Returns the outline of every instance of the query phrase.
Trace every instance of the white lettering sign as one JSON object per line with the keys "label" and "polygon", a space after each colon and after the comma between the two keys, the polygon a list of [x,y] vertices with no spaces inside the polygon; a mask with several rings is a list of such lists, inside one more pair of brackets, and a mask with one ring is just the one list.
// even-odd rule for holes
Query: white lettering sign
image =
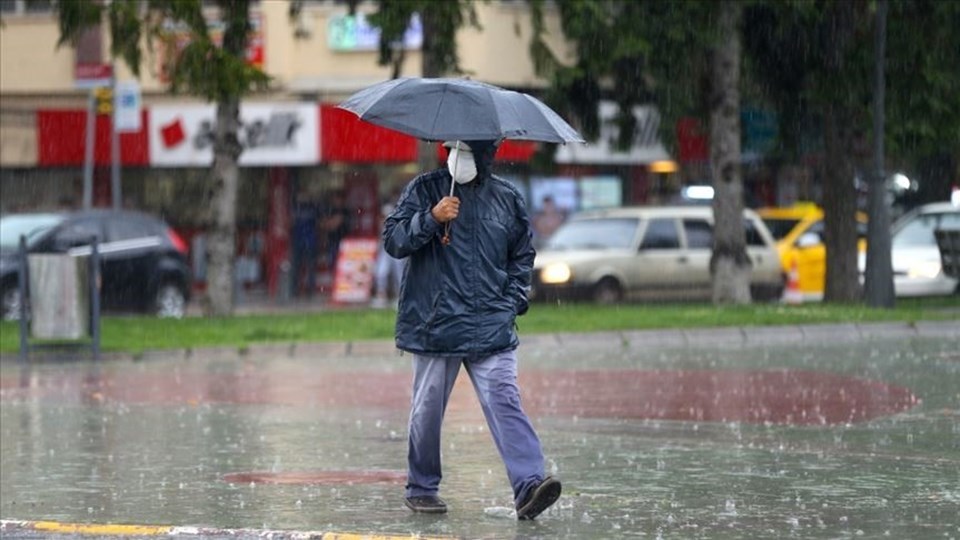
{"label": "white lettering sign", "polygon": [[[318,106],[312,103],[278,103],[272,104],[253,103],[241,105],[239,139],[243,149],[238,163],[242,166],[309,165],[319,162],[319,131]],[[212,164],[216,114],[215,105],[164,105],[151,107],[149,127],[150,165],[163,167],[194,166],[208,166]]]}

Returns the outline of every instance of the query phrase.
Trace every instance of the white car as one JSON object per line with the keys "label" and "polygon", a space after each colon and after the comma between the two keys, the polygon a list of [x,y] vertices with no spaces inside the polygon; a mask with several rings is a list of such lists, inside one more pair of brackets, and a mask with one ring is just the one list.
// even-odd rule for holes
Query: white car
{"label": "white car", "polygon": [[[709,264],[712,252],[713,224],[712,208],[705,206],[675,206],[671,207],[628,207],[582,212],[574,216],[556,231],[535,259],[531,297],[536,300],[591,299],[600,303],[613,303],[625,299],[687,300],[711,300],[712,282]],[[750,283],[753,299],[780,299],[784,286],[784,277],[774,239],[754,211],[744,210],[748,254],[753,264]]]}
{"label": "white car", "polygon": [[[958,280],[945,275],[942,269],[940,253],[934,233],[938,229],[960,229],[960,207],[947,202],[928,204],[917,208],[904,215],[894,223],[891,230],[892,250],[891,256],[894,279],[895,296],[900,297],[929,296],[949,295],[958,292]],[[862,273],[865,267],[865,255],[860,256],[860,268]]]}

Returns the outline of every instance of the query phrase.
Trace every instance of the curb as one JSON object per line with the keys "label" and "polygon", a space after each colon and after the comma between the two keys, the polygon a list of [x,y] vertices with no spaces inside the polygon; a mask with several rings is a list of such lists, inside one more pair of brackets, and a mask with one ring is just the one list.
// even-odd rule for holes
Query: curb
{"label": "curb", "polygon": [[456,537],[423,536],[417,535],[386,535],[365,533],[244,529],[215,528],[207,527],[142,525],[124,524],[97,524],[67,523],[52,521],[28,521],[2,519],[0,523],[0,532],[5,534],[26,533],[38,533],[106,537],[122,537],[127,536],[150,537],[156,536],[201,538],[210,537],[249,537],[300,540],[405,540],[411,539],[432,540],[452,540]]}
{"label": "curb", "polygon": [[[960,320],[940,321],[853,323],[745,327],[716,327],[687,330],[673,329],[606,331],[587,333],[565,333],[521,335],[521,346],[525,348],[570,348],[587,347],[593,350],[618,350],[634,348],[723,348],[751,346],[780,346],[794,344],[847,344],[867,341],[912,338],[928,338],[960,340]],[[248,357],[305,358],[383,356],[402,354],[389,339],[349,342],[284,342],[251,344],[239,347],[215,347],[196,349],[149,350],[140,353],[118,352],[101,353],[101,359],[135,361],[157,359],[188,359],[199,356],[207,359],[232,359]],[[76,358],[62,353],[33,353],[35,359],[72,360]],[[0,353],[0,362],[18,361],[18,353]]]}

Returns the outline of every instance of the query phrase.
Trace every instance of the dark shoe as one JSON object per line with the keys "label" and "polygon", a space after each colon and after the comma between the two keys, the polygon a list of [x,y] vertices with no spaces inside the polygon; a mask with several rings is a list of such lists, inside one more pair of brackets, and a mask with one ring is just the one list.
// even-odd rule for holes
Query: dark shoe
{"label": "dark shoe", "polygon": [[426,495],[428,496],[422,496],[406,497],[405,502],[406,506],[414,512],[436,514],[447,512],[447,505],[443,500],[436,496]]}
{"label": "dark shoe", "polygon": [[556,502],[559,498],[561,494],[561,482],[551,477],[547,477],[536,486],[529,491],[525,500],[517,504],[517,516],[519,520],[532,520]]}

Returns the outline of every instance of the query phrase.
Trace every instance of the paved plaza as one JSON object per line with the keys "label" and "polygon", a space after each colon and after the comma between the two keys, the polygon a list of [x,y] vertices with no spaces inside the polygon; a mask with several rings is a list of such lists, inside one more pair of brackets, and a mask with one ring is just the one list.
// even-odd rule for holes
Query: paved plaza
{"label": "paved plaza", "polygon": [[449,538],[960,538],[960,322],[522,336],[520,382],[525,406],[543,440],[548,471],[564,481],[560,502],[532,523],[515,520],[508,481],[465,373],[458,381],[445,422],[443,495],[451,509],[443,516],[413,515],[402,504],[412,360],[383,342],[264,345],[237,351],[230,348],[111,356],[101,361],[35,361],[25,365],[6,357],[0,365],[0,526],[3,537],[108,536],[387,538],[415,536]]}

